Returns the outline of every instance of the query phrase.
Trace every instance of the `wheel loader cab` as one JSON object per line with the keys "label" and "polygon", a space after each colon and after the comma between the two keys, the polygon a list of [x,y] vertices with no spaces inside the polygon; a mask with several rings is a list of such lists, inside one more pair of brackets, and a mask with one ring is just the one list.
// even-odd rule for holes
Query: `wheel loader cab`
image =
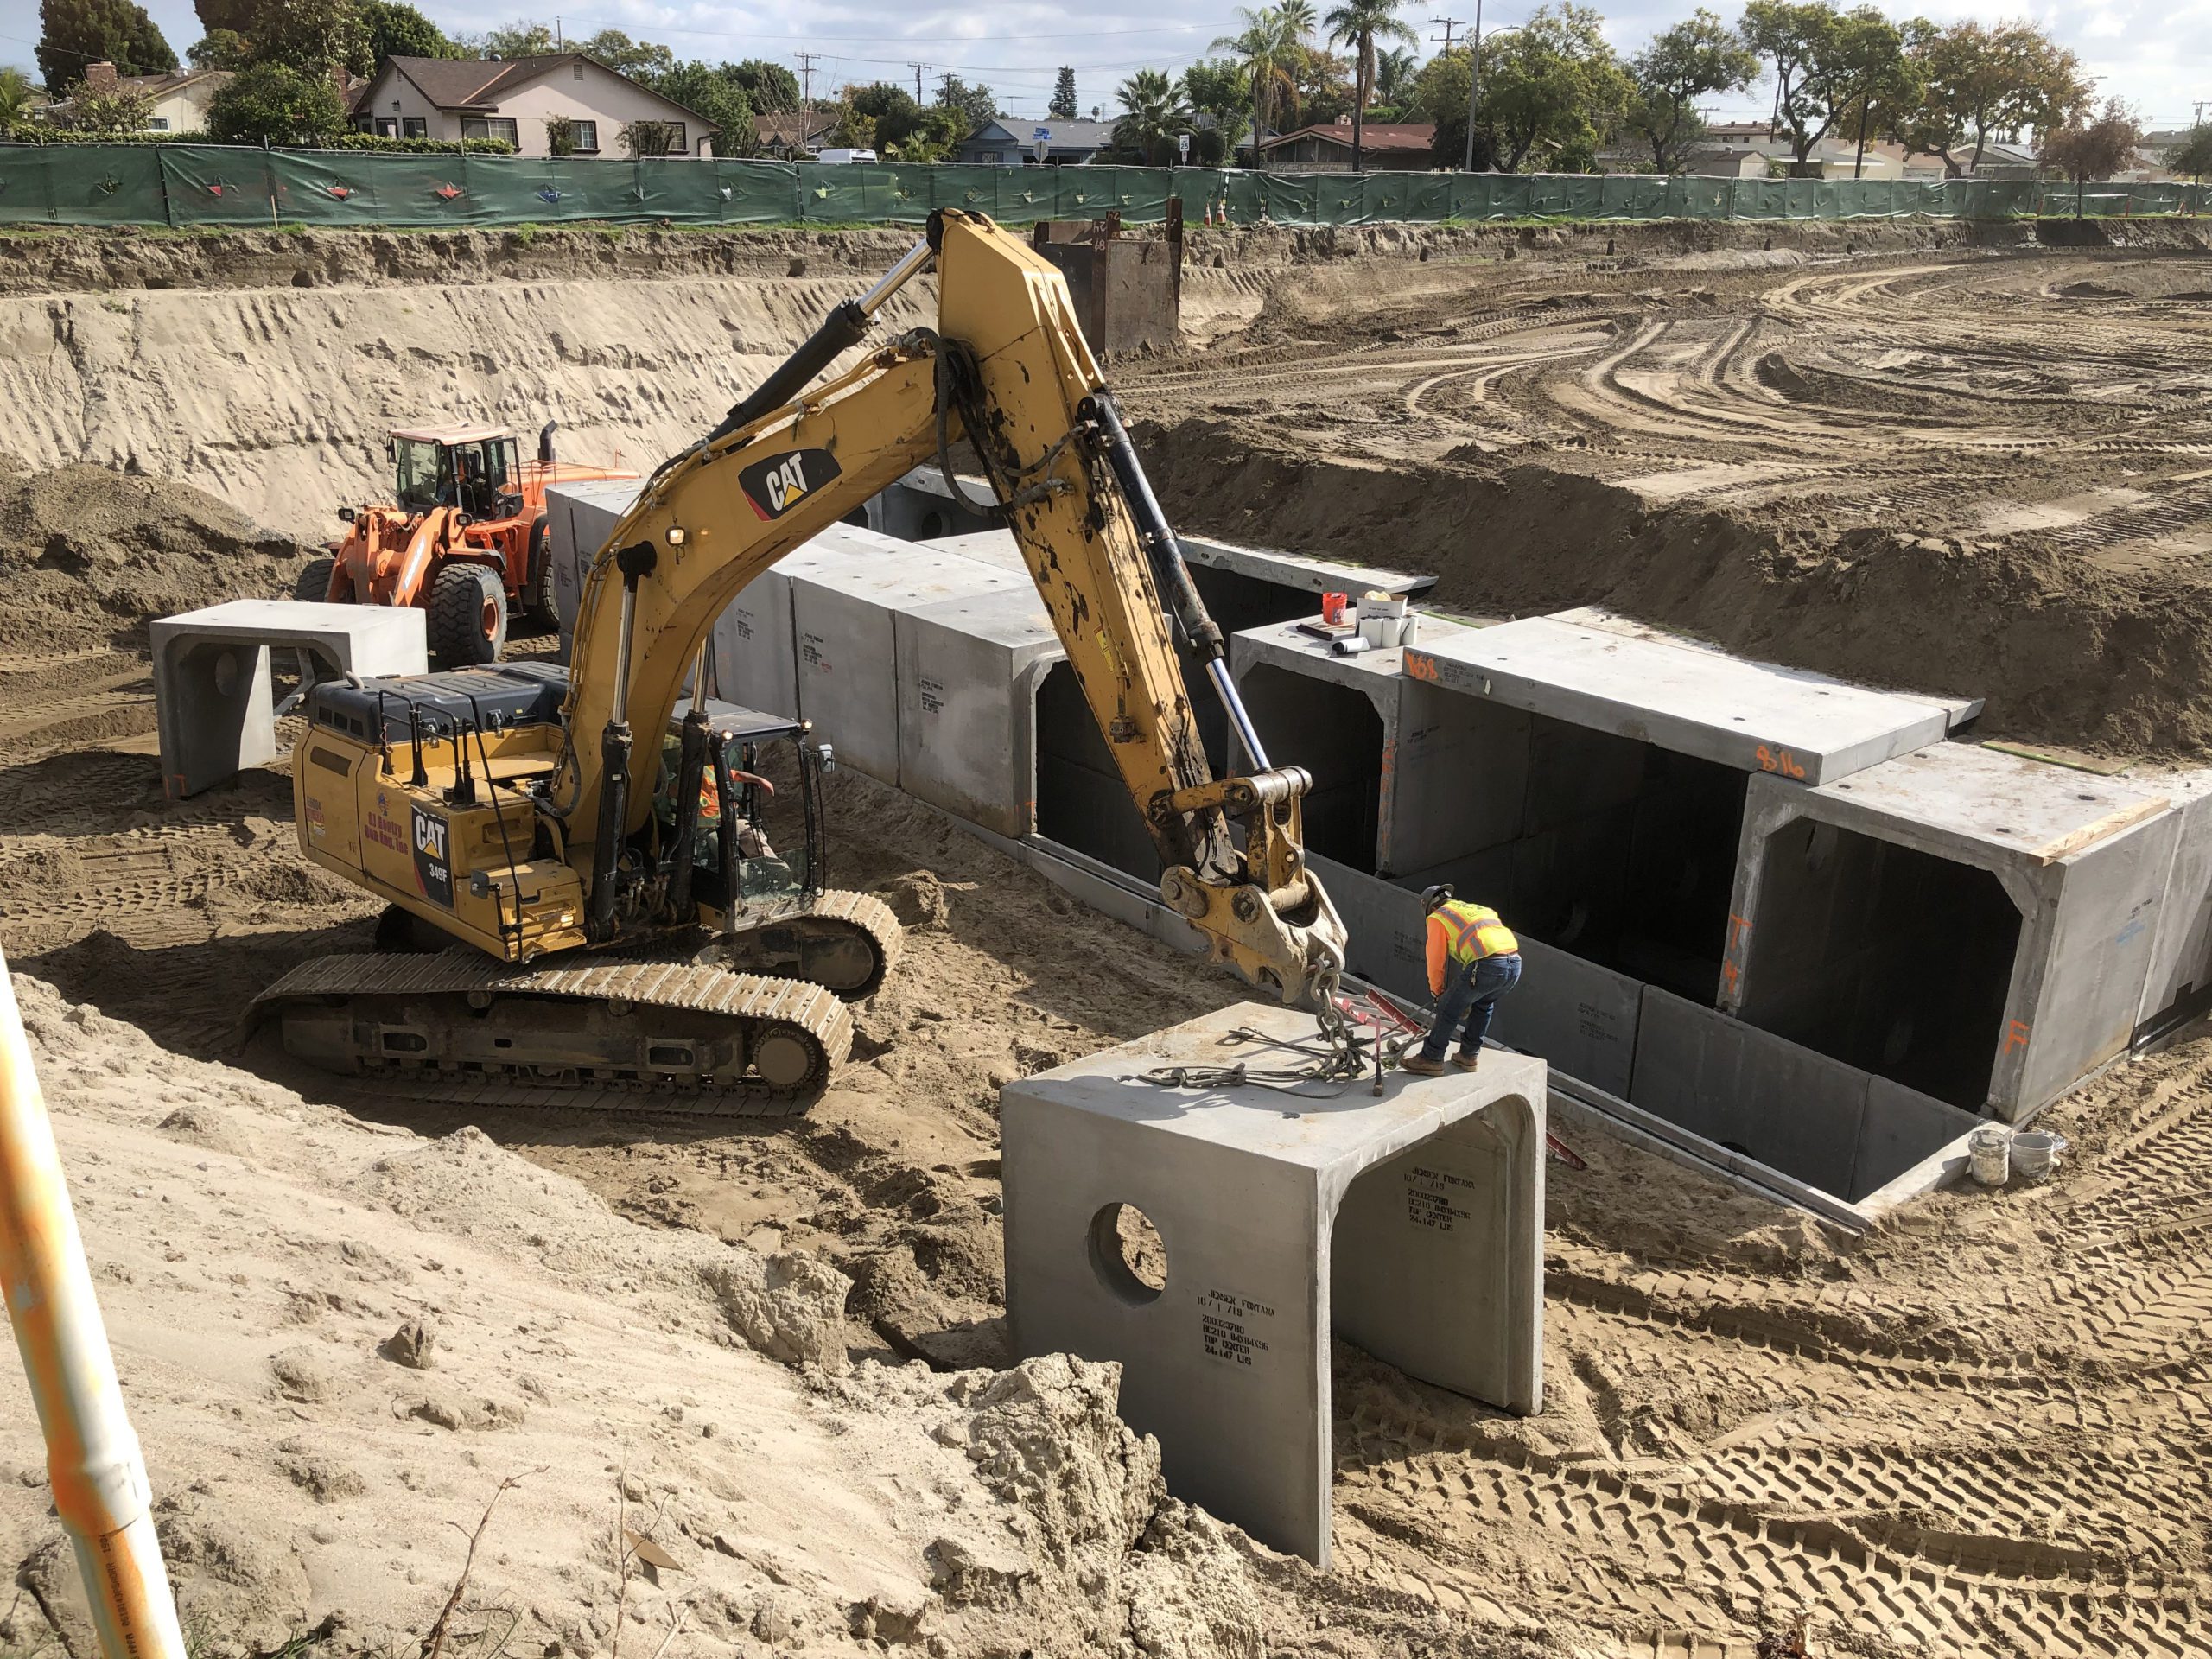
{"label": "wheel loader cab", "polygon": [[518,439],[504,429],[406,429],[391,435],[397,502],[417,512],[440,506],[454,507],[478,522],[513,517],[522,510],[521,465]]}

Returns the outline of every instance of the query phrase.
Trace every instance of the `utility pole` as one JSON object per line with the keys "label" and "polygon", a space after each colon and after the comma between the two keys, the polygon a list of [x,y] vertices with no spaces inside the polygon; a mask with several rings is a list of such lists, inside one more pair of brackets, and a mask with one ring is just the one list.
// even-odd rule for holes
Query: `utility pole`
{"label": "utility pole", "polygon": [[803,103],[805,109],[810,111],[813,107],[810,87],[812,70],[820,54],[808,52],[798,52],[794,54],[799,63],[803,82]]}
{"label": "utility pole", "polygon": [[[1441,42],[1443,53],[1448,54],[1453,45],[1453,31],[1464,20],[1447,16],[1430,19],[1433,22],[1441,25],[1445,31]],[[1436,37],[1430,37],[1432,43],[1437,43]]]}
{"label": "utility pole", "polygon": [[564,50],[561,17],[556,14],[554,31],[556,37],[556,54]]}
{"label": "utility pole", "polygon": [[1477,0],[1472,36],[1472,56],[1464,170],[1472,172],[1473,166],[1481,58],[1483,0]]}
{"label": "utility pole", "polygon": [[915,100],[918,105],[924,103],[923,79],[925,73],[934,67],[927,63],[910,61],[906,66],[913,70],[915,78]]}

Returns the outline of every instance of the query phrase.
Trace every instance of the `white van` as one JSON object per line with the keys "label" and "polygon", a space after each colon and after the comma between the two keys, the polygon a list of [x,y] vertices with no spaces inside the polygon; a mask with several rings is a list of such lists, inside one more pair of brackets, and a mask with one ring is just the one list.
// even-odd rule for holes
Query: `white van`
{"label": "white van", "polygon": [[813,158],[819,163],[830,164],[872,163],[879,160],[877,154],[873,149],[838,148],[819,150]]}

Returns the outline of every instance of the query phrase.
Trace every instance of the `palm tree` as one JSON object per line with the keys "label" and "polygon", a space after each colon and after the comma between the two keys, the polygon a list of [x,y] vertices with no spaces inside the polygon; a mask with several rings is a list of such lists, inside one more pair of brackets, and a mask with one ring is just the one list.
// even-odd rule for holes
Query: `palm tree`
{"label": "palm tree", "polygon": [[1415,50],[1402,48],[1379,51],[1376,57],[1375,94],[1379,103],[1401,106],[1408,101],[1415,76],[1417,60]]}
{"label": "palm tree", "polygon": [[1123,82],[1116,91],[1122,113],[1115,130],[1116,145],[1139,147],[1147,162],[1154,162],[1162,149],[1173,154],[1177,137],[1192,128],[1192,112],[1173,79],[1161,69],[1141,69]]}
{"label": "palm tree", "polygon": [[1415,31],[1396,15],[1404,0],[1342,0],[1328,12],[1325,20],[1332,43],[1348,44],[1356,48],[1352,168],[1355,174],[1363,170],[1363,139],[1364,113],[1375,87],[1376,70],[1376,42],[1378,37],[1417,43],[1419,38]]}
{"label": "palm tree", "polygon": [[1308,0],[1281,0],[1274,9],[1289,33],[1292,44],[1300,44],[1313,32],[1317,22],[1315,6]]}
{"label": "palm tree", "polygon": [[34,105],[32,84],[28,75],[21,69],[12,67],[0,67],[0,137],[4,137],[19,124],[27,123]]}
{"label": "palm tree", "polygon": [[1253,165],[1257,168],[1278,90],[1295,90],[1288,66],[1300,47],[1281,8],[1237,7],[1235,15],[1241,27],[1239,34],[1216,39],[1208,50],[1232,54],[1250,81],[1254,103]]}

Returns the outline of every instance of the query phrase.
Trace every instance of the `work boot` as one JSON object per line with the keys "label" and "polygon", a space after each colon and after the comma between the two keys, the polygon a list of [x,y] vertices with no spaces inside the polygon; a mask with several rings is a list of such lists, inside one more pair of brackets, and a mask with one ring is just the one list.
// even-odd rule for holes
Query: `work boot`
{"label": "work boot", "polygon": [[1452,1056],[1452,1064],[1460,1070],[1471,1072],[1478,1068],[1480,1058],[1480,1051],[1460,1050]]}
{"label": "work boot", "polygon": [[1442,1075],[1444,1068],[1442,1061],[1417,1052],[1405,1057],[1401,1063],[1403,1070],[1415,1075],[1433,1077]]}

